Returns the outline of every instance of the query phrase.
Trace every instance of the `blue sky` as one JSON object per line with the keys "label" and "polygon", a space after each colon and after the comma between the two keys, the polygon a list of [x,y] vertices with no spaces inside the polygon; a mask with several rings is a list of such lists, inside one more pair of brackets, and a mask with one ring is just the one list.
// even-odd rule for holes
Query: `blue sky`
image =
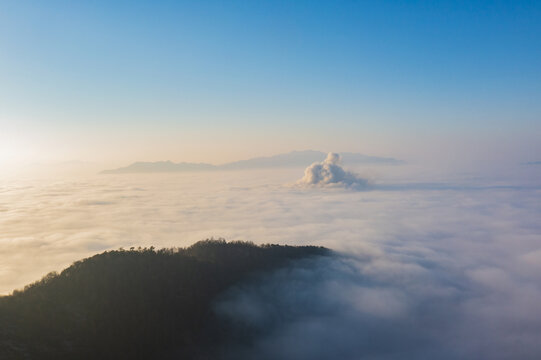
{"label": "blue sky", "polygon": [[392,153],[405,151],[417,139],[428,147],[435,135],[446,138],[449,143],[464,136],[478,138],[489,143],[501,143],[501,137],[511,136],[506,148],[517,148],[516,157],[523,157],[539,150],[536,139],[541,133],[541,3],[531,1],[196,1],[1,1],[0,6],[0,121],[12,145],[3,149],[12,153],[34,144],[27,155],[60,160],[68,151],[72,157],[95,159],[102,155],[96,148],[110,149],[121,144],[125,151],[120,158],[139,157],[218,161],[241,156],[243,150],[258,154],[324,146],[326,150]]}

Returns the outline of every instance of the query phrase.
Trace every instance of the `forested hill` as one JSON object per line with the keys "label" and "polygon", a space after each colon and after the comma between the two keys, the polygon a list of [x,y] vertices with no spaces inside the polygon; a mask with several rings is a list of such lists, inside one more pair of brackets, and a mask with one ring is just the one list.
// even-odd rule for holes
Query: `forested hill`
{"label": "forested hill", "polygon": [[269,245],[258,246],[243,242],[226,242],[222,240],[206,240],[185,248],[154,250],[154,248],[109,251],[77,262],[60,273],[51,273],[39,281],[0,299],[0,359],[158,359],[162,358],[207,359],[219,358],[220,347],[228,341],[228,326],[215,316],[212,310],[212,302],[225,289],[255,274],[285,265],[290,261],[309,256],[323,256],[329,254],[329,250],[319,247],[300,247]]}

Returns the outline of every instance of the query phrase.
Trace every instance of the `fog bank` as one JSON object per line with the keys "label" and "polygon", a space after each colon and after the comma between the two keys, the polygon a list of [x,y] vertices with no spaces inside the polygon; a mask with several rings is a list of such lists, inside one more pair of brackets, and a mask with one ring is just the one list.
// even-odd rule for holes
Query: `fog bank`
{"label": "fog bank", "polygon": [[537,167],[523,167],[527,177],[501,178],[479,174],[455,174],[431,176],[416,169],[385,167],[369,191],[355,191],[343,186],[292,187],[288,185],[302,174],[302,169],[207,174],[91,177],[82,179],[29,180],[0,183],[0,253],[2,257],[0,276],[1,291],[5,293],[37,279],[49,271],[61,269],[76,260],[108,249],[135,246],[183,246],[212,236],[266,243],[323,245],[337,251],[336,258],[302,263],[271,275],[259,282],[232,290],[216,306],[221,315],[250,328],[255,336],[249,345],[235,348],[230,356],[292,359],[359,358],[359,354],[369,359],[480,359],[538,359],[541,331],[541,189]]}

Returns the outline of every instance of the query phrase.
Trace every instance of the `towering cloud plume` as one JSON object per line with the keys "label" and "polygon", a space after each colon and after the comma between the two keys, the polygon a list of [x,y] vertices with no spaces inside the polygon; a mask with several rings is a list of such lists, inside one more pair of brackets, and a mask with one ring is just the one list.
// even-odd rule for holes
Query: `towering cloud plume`
{"label": "towering cloud plume", "polygon": [[319,186],[339,186],[360,189],[368,187],[368,181],[360,177],[356,174],[346,170],[341,165],[341,159],[339,154],[330,152],[323,162],[316,162],[311,165],[305,170],[304,177],[298,181],[298,185]]}

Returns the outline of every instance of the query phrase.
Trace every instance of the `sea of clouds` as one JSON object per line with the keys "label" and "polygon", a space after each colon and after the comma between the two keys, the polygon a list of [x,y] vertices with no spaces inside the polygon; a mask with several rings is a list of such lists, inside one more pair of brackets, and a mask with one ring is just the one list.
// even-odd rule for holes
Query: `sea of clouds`
{"label": "sea of clouds", "polygon": [[[370,187],[350,186],[351,180],[310,183],[305,180],[315,167],[303,173],[303,169],[187,174],[107,175],[72,178],[13,179],[0,181],[0,293],[6,294],[39,278],[49,271],[60,270],[76,260],[105,250],[135,246],[185,246],[204,238],[213,237],[267,243],[326,246],[336,251],[332,258],[305,260],[246,285],[230,290],[216,305],[217,313],[256,335],[252,340],[228,351],[230,358],[296,359],[538,359],[541,352],[541,187],[539,169],[521,169],[520,177],[498,178],[477,173],[440,173],[433,175],[422,169],[406,166],[389,166],[370,171]],[[366,170],[352,171],[339,167],[359,180],[367,178],[356,174]],[[331,165],[341,166],[331,158]]]}

